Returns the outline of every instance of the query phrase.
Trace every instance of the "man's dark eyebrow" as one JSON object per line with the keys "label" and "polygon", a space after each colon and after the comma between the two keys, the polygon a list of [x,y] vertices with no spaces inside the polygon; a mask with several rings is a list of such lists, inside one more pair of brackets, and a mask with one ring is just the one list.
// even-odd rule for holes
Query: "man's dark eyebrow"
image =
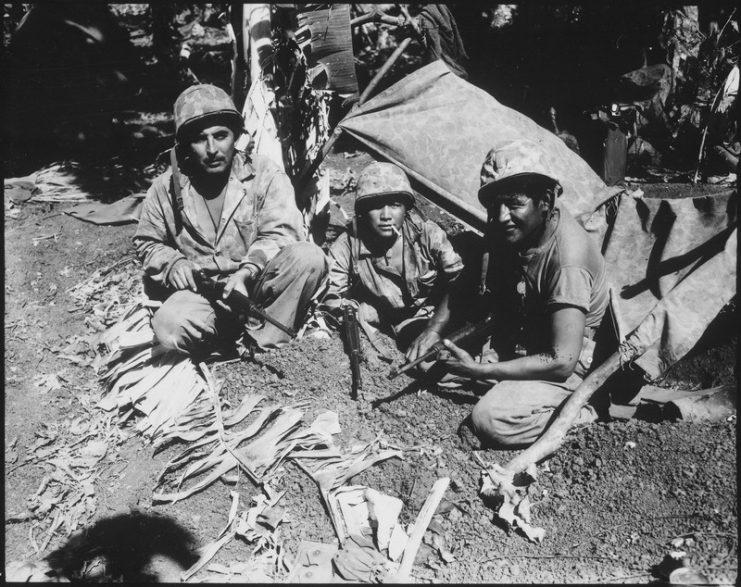
{"label": "man's dark eyebrow", "polygon": [[520,200],[529,196],[522,194],[503,194],[494,199],[495,202],[500,201],[506,202],[516,200]]}

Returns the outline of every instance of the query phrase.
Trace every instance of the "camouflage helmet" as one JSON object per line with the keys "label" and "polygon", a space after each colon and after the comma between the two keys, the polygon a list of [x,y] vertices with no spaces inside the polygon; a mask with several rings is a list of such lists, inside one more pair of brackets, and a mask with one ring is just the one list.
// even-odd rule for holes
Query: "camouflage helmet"
{"label": "camouflage helmet", "polygon": [[178,96],[174,106],[174,113],[176,137],[180,138],[184,129],[188,128],[192,123],[212,117],[218,117],[224,120],[224,124],[238,133],[242,127],[243,123],[242,117],[228,94],[218,87],[207,84],[197,84],[189,87]]}
{"label": "camouflage helmet", "polygon": [[379,197],[395,195],[400,196],[406,207],[411,208],[414,203],[413,192],[409,181],[404,171],[399,167],[391,163],[379,162],[374,162],[365,167],[357,180],[355,206],[356,212],[368,209],[371,202]]}
{"label": "camouflage helmet", "polygon": [[486,207],[493,196],[513,186],[517,181],[527,177],[539,179],[549,184],[559,183],[543,160],[543,149],[534,142],[520,139],[508,141],[490,150],[485,159],[481,169],[481,186],[478,192],[478,200]]}

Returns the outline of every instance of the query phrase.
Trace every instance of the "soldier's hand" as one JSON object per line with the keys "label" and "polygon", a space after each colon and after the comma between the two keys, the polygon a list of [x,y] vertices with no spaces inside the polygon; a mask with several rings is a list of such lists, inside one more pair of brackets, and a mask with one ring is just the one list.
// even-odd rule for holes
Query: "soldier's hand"
{"label": "soldier's hand", "polygon": [[254,275],[254,271],[249,268],[244,268],[237,271],[230,276],[224,288],[222,296],[223,299],[227,299],[231,293],[235,290],[247,297],[249,297],[248,286]]}
{"label": "soldier's hand", "polygon": [[195,292],[197,288],[196,282],[193,274],[201,269],[196,263],[186,259],[180,259],[174,265],[169,276],[169,281],[171,286],[178,290],[190,289]]}
{"label": "soldier's hand", "polygon": [[405,357],[408,362],[412,362],[422,356],[435,344],[440,341],[441,337],[437,331],[425,329],[412,343],[406,352]]}
{"label": "soldier's hand", "polygon": [[444,338],[443,343],[445,347],[449,352],[448,356],[441,355],[439,359],[451,373],[468,377],[476,378],[480,375],[481,365],[475,361],[471,355],[453,343]]}

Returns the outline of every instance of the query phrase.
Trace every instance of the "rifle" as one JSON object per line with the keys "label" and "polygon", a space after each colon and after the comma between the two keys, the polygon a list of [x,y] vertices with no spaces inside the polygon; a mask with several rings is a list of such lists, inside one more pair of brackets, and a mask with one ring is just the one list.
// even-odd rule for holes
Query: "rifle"
{"label": "rifle", "polygon": [[[491,328],[495,319],[490,313],[483,321],[465,326],[444,338],[455,344],[465,341],[465,340],[488,332]],[[393,380],[399,375],[415,367],[423,362],[436,359],[439,354],[445,347],[442,339],[435,344],[422,356],[413,361],[398,367],[391,370],[387,376],[389,380]]]}
{"label": "rifle", "polygon": [[249,314],[252,314],[261,318],[278,328],[293,338],[298,334],[295,331],[268,315],[249,298],[240,292],[233,290],[225,300],[222,300],[222,296],[226,283],[209,278],[202,270],[193,273],[199,293],[208,299],[214,301],[224,301],[234,310],[241,310]]}
{"label": "rifle", "polygon": [[343,340],[346,352],[350,360],[352,379],[352,399],[357,399],[358,394],[358,390],[362,390],[362,381],[360,369],[360,362],[362,359],[362,350],[360,340],[359,326],[356,307],[351,304],[345,304],[342,309],[343,313]]}

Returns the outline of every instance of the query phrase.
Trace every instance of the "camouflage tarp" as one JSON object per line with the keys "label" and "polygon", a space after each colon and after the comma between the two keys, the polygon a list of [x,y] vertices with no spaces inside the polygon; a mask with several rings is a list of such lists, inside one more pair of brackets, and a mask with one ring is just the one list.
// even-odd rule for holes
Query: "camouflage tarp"
{"label": "camouflage tarp", "polygon": [[488,151],[502,142],[524,137],[542,145],[547,153],[546,164],[551,168],[553,176],[561,179],[564,191],[561,197],[569,210],[578,217],[592,212],[601,204],[621,190],[608,188],[586,162],[564,144],[562,140],[524,115],[499,103],[489,94],[453,74],[443,62],[438,60],[414,72],[383,92],[372,98],[341,121],[340,127],[384,158],[397,164],[429,190],[430,199],[476,229],[482,230],[486,222],[486,212],[477,199],[481,166]]}
{"label": "camouflage tarp", "polygon": [[[614,292],[612,303],[618,322],[620,334],[624,336],[644,322],[639,344],[648,346],[648,350],[635,362],[652,378],[658,377],[692,348],[721,309],[732,299],[736,292],[737,233],[736,228],[737,193],[734,187],[701,197],[691,197],[694,186],[686,185],[669,197],[645,197],[622,194],[616,217],[603,248],[608,266],[608,280]],[[655,196],[656,191],[646,186],[647,196]]]}
{"label": "camouflage tarp", "polygon": [[[562,200],[599,243],[605,253],[612,292],[612,304],[622,338],[642,324],[640,342],[649,348],[636,362],[651,377],[658,377],[692,348],[721,309],[736,293],[736,189],[699,198],[691,198],[694,188],[688,184],[670,198],[639,198],[628,194],[612,199],[622,188],[608,188],[579,156],[568,149],[558,137],[511,108],[505,107],[483,91],[452,74],[440,60],[418,70],[365,103],[340,123],[342,128],[380,156],[401,166],[425,188],[424,195],[447,211],[478,230],[483,230],[487,215],[477,199],[481,166],[487,152],[498,144],[514,138],[525,138],[544,145],[553,176],[560,178],[564,188]],[[617,204],[614,224],[608,228],[605,202]]]}

